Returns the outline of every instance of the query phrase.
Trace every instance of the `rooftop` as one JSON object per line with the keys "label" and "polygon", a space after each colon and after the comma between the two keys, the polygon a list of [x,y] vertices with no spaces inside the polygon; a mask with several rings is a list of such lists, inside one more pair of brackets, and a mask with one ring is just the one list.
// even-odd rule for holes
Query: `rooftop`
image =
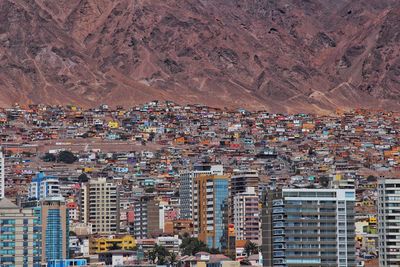
{"label": "rooftop", "polygon": [[6,198],[2,198],[4,199],[0,199],[0,209],[17,209],[20,208],[8,199]]}

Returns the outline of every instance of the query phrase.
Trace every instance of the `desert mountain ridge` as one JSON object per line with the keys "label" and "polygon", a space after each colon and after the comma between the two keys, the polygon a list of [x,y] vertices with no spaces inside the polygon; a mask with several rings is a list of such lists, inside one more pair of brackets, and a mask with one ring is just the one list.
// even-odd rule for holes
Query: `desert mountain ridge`
{"label": "desert mountain ridge", "polygon": [[392,110],[400,110],[400,2],[395,0],[184,0],[5,0],[0,2],[0,106],[8,106],[15,102],[22,103],[76,104],[88,107],[103,103],[128,106],[156,99],[171,100],[180,103],[199,103],[219,107],[242,107],[250,109],[263,109],[276,112],[302,112],[325,113],[337,109],[368,108]]}

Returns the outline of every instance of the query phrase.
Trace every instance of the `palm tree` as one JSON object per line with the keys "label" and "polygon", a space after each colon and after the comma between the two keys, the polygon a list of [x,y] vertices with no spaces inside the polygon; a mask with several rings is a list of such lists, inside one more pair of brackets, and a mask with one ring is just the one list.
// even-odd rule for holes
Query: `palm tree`
{"label": "palm tree", "polygon": [[256,243],[249,241],[247,241],[244,247],[244,250],[247,256],[251,256],[253,254],[257,254],[259,251],[258,245]]}
{"label": "palm tree", "polygon": [[173,252],[170,252],[169,255],[169,262],[171,266],[176,266],[177,262],[177,254]]}
{"label": "palm tree", "polygon": [[149,261],[154,264],[157,258],[156,251],[153,249],[149,251],[148,254]]}

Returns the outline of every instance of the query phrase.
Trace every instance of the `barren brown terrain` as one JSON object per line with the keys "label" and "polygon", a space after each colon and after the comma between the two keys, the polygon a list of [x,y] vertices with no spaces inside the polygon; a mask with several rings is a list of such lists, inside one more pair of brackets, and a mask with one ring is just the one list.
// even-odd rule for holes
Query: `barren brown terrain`
{"label": "barren brown terrain", "polygon": [[251,109],[265,109],[276,112],[307,112],[326,113],[338,108],[345,109],[361,107],[400,110],[400,4],[397,0],[186,0],[4,0],[0,4],[0,106],[8,106],[15,102],[22,103],[77,104],[83,106],[93,106],[102,103],[127,106],[155,99],[175,101],[181,103],[199,103],[222,107],[243,107]]}

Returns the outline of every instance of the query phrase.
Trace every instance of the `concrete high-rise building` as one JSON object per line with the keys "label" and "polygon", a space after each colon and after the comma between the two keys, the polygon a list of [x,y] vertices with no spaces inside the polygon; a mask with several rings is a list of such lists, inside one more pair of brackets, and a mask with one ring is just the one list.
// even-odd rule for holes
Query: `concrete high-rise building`
{"label": "concrete high-rise building", "polygon": [[32,199],[41,200],[47,198],[47,197],[60,196],[60,193],[59,182],[58,178],[51,176],[46,176],[43,172],[39,172],[32,180],[29,186],[28,196],[32,201]]}
{"label": "concrete high-rise building", "polygon": [[2,149],[0,146],[0,199],[4,198],[5,196],[5,166],[4,161],[5,163],[4,155],[2,151]]}
{"label": "concrete high-rise building", "polygon": [[400,223],[400,179],[392,178],[383,178],[378,180],[378,224],[379,246],[378,244],[379,252],[379,266],[384,267],[400,266],[400,243],[399,239]]}
{"label": "concrete high-rise building", "polygon": [[355,194],[354,190],[340,189],[280,189],[280,190],[268,192],[268,199],[263,207],[262,220],[263,242],[262,241],[263,266],[285,267],[336,266],[341,267],[356,266],[355,257],[355,227],[354,212]]}
{"label": "concrete high-rise building", "polygon": [[160,224],[160,208],[162,208],[159,201],[154,198],[154,196],[144,196],[137,200],[134,204],[134,221],[133,226],[131,229],[131,234],[135,236],[135,238],[139,239],[143,239],[155,237],[162,234],[163,230]]}
{"label": "concrete high-rise building", "polygon": [[251,187],[255,189],[256,194],[258,193],[259,177],[258,172],[255,170],[248,169],[244,170],[238,169],[234,169],[233,172],[231,179],[231,194],[232,198],[237,195],[235,194],[246,192],[246,188]]}
{"label": "concrete high-rise building", "polygon": [[[34,267],[41,267],[42,257],[42,231],[41,218],[42,214],[41,210],[41,206],[40,205],[38,206],[30,207],[32,210],[35,217],[33,223],[33,247],[34,247],[33,251],[33,255]],[[38,202],[35,203],[38,204]]]}
{"label": "concrete high-rise building", "polygon": [[81,191],[80,210],[81,208],[81,221],[87,224],[92,224],[92,233],[103,234],[111,234],[119,232],[119,199],[117,187],[114,183],[110,182],[105,178],[100,178],[95,180],[91,180],[82,186]]}
{"label": "concrete high-rise building", "polygon": [[355,189],[355,177],[351,176],[348,176],[340,173],[336,173],[332,178],[331,182],[331,188],[346,189]]}
{"label": "concrete high-rise building", "polygon": [[193,193],[194,221],[194,231],[196,236],[202,241],[208,245],[208,247],[223,250],[229,249],[228,234],[228,225],[229,227],[228,214],[229,188],[229,176],[219,175],[198,175],[195,180]]}
{"label": "concrete high-rise building", "polygon": [[63,197],[50,197],[41,201],[40,209],[41,233],[41,261],[43,265],[50,261],[68,259],[69,249],[69,217],[65,201]]}
{"label": "concrete high-rise building", "polygon": [[38,248],[33,247],[34,241],[34,236],[33,229],[35,217],[33,213],[32,209],[22,209],[14,204],[9,200],[3,197],[0,201],[0,266],[5,267],[26,267],[35,266],[34,257],[34,250]]}
{"label": "concrete high-rise building", "polygon": [[246,188],[250,187],[254,188],[256,196],[257,195],[258,195],[259,180],[259,176],[257,171],[256,170],[246,169],[234,169],[233,172],[230,182],[230,215],[229,215],[232,221],[233,221],[234,212],[233,207],[234,209],[233,201],[234,203],[234,198],[237,194],[246,192]]}
{"label": "concrete high-rise building", "polygon": [[194,165],[192,170],[184,171],[180,172],[180,186],[179,190],[180,196],[180,219],[188,219],[193,220],[193,191],[194,181],[198,176],[202,174],[207,175],[223,175],[223,165],[212,165],[204,164],[202,165]]}
{"label": "concrete high-rise building", "polygon": [[254,187],[247,187],[246,192],[238,193],[235,196],[233,200],[233,218],[236,240],[249,240],[258,243],[259,239],[260,225],[260,220],[259,199]]}

